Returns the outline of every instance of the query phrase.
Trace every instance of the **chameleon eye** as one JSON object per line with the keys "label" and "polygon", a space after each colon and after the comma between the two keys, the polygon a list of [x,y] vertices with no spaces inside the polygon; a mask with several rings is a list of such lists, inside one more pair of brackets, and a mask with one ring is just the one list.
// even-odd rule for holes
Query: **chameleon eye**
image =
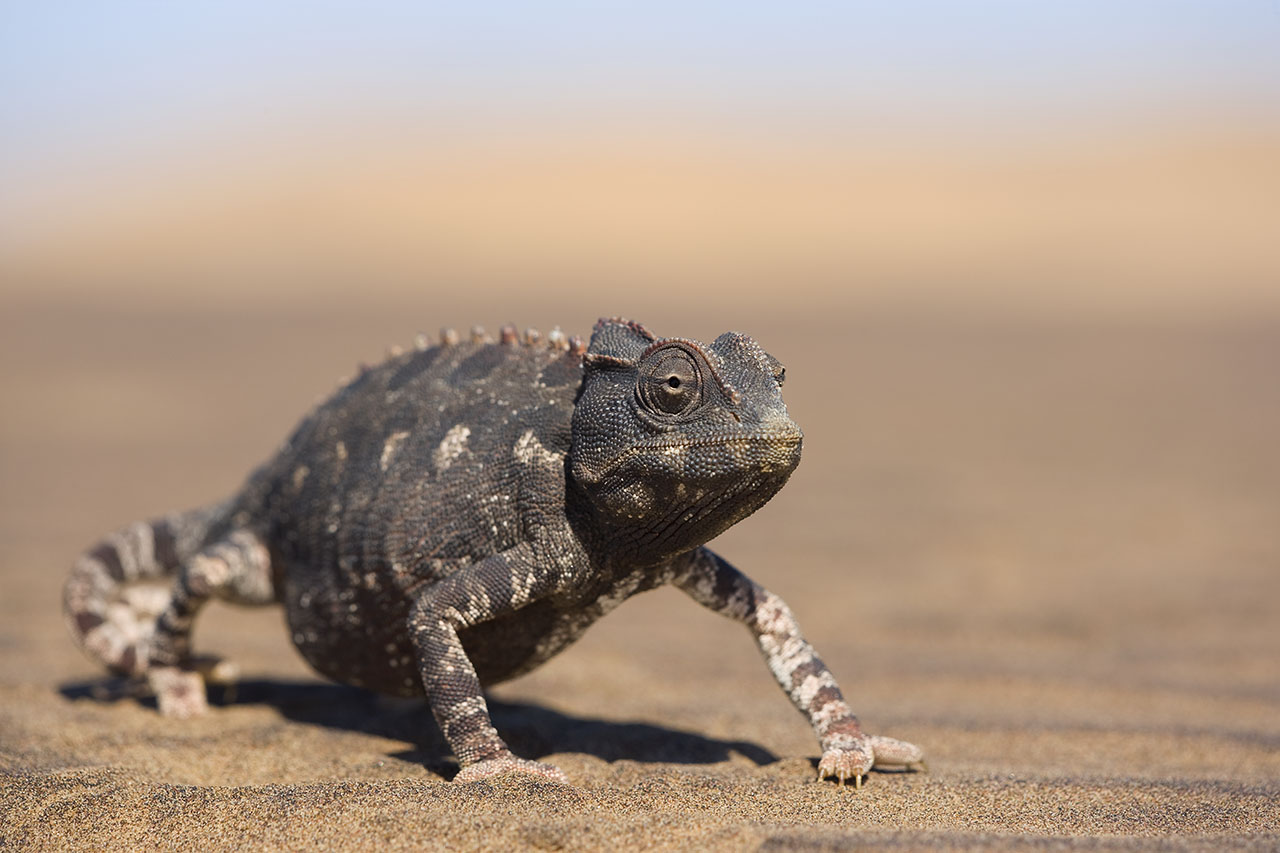
{"label": "chameleon eye", "polygon": [[764,359],[764,366],[778,386],[782,386],[785,382],[786,372],[784,365],[775,357],[767,353],[763,353]]}
{"label": "chameleon eye", "polygon": [[693,408],[701,400],[700,377],[696,362],[683,348],[673,346],[662,349],[655,353],[642,364],[639,391],[642,402],[651,410],[671,415],[679,415]]}

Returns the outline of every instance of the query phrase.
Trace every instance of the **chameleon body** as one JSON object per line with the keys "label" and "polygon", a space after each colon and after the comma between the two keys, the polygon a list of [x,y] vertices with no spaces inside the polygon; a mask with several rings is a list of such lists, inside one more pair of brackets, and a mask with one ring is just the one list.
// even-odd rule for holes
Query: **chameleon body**
{"label": "chameleon body", "polygon": [[[477,332],[465,343],[452,333],[367,369],[304,419],[273,459],[253,473],[239,494],[217,505],[128,526],[79,557],[64,588],[64,610],[78,644],[113,671],[149,680],[162,713],[187,717],[205,710],[205,692],[191,655],[190,631],[199,607],[213,597],[245,605],[283,604],[294,644],[315,669],[334,680],[393,694],[424,695],[467,780],[512,770],[565,780],[559,769],[514,757],[490,722],[482,688],[527,672],[568,646],[594,621],[634,594],[667,583],[749,628],[777,681],[812,725],[823,747],[818,776],[859,782],[871,765],[915,765],[921,750],[901,741],[863,734],[830,672],[806,642],[787,606],[703,545],[760,507],[782,487],[800,460],[802,436],[781,399],[782,365],[748,336],[728,332],[710,343],[656,337],[638,324],[618,319],[598,322],[588,347],[555,331],[543,346],[536,333],[505,328],[496,343]],[[143,582],[160,580],[168,588],[147,598]]]}

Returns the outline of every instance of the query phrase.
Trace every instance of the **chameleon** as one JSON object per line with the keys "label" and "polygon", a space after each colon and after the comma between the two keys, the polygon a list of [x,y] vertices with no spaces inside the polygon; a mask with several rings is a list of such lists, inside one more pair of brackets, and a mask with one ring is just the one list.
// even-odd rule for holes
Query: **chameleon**
{"label": "chameleon", "polygon": [[633,321],[615,318],[599,320],[587,344],[556,329],[546,337],[506,325],[495,342],[478,326],[467,341],[448,329],[435,345],[420,335],[414,346],[362,371],[304,418],[274,456],[250,475],[239,493],[217,504],[128,525],[78,557],[64,586],[63,609],[76,644],[110,671],[147,683],[162,714],[183,718],[206,712],[206,688],[190,644],[194,618],[211,598],[246,606],[283,605],[292,641],[306,662],[329,679],[393,695],[423,697],[459,765],[458,783],[514,771],[569,783],[559,768],[515,756],[491,722],[483,689],[528,672],[569,646],[594,622],[632,595],[667,584],[749,629],[775,680],[811,725],[822,747],[817,779],[858,785],[873,766],[917,769],[924,753],[909,742],[864,733],[832,674],[808,643],[786,603],[706,547],[706,543],[762,506],[782,488],[800,461],[803,434],[783,402],[784,366],[748,335],[728,331],[708,345],[687,338],[660,338]]}

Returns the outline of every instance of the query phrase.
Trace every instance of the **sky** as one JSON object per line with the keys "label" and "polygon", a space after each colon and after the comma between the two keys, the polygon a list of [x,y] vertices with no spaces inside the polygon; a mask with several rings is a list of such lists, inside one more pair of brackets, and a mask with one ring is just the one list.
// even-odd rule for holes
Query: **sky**
{"label": "sky", "polygon": [[477,103],[513,108],[557,101],[678,100],[764,109],[798,103],[835,111],[878,100],[965,104],[988,99],[1069,104],[1118,98],[1212,97],[1244,100],[1280,95],[1280,4],[1274,0],[1108,0],[1052,4],[1019,0],[899,0],[875,3],[629,2],[307,2],[59,0],[51,3],[3,1],[0,19],[0,114],[10,142],[92,130],[182,121],[301,102],[369,102],[406,107]]}
{"label": "sky", "polygon": [[1087,0],[1069,3],[1020,0],[852,2],[498,2],[455,3],[303,1],[0,0],[0,180],[16,188],[90,164],[149,156],[193,138],[244,137],[322,113],[328,122],[453,122],[470,117],[536,124],[548,112],[589,117],[594,112],[712,116],[763,129],[787,122],[861,120],[868,124],[961,116],[976,124],[1103,110],[1167,110],[1192,105],[1239,112],[1280,112],[1280,3],[1275,0]]}

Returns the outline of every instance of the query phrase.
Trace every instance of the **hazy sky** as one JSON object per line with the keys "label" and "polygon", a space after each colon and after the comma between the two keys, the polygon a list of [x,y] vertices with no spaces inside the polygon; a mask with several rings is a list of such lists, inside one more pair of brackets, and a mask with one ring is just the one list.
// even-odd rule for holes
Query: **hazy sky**
{"label": "hazy sky", "polygon": [[0,0],[0,179],[77,160],[163,145],[165,140],[288,120],[291,113],[376,114],[428,120],[437,113],[537,116],[541,109],[659,112],[674,107],[766,123],[781,111],[826,118],[878,114],[1049,114],[1101,108],[1166,108],[1184,101],[1246,111],[1280,108],[1280,3],[1275,0],[1096,0],[1089,2],[890,0],[886,2],[479,2],[475,3],[157,0],[153,2]]}

